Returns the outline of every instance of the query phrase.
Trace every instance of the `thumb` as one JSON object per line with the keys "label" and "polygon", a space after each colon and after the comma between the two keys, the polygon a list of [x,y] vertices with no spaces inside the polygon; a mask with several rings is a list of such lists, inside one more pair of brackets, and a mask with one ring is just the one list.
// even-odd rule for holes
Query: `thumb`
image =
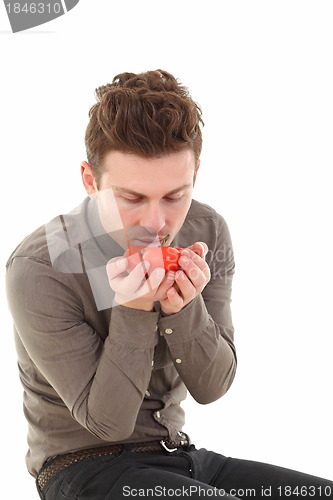
{"label": "thumb", "polygon": [[196,242],[196,243],[192,245],[189,247],[188,248],[198,255],[203,258],[207,255],[208,251],[208,247],[206,243],[202,242]]}

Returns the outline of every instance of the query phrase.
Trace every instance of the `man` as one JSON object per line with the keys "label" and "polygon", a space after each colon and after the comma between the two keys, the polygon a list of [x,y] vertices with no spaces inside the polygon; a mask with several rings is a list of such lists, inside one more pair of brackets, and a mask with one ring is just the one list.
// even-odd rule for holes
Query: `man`
{"label": "man", "polygon": [[[97,103],[91,108],[86,137],[87,160],[81,164],[82,180],[88,196],[72,213],[57,217],[25,239],[8,259],[7,294],[13,318],[20,376],[24,387],[24,407],[29,426],[27,464],[29,472],[35,477],[40,497],[47,500],[71,498],[82,499],[114,499],[139,496],[217,497],[240,498],[248,490],[252,497],[297,498],[302,490],[302,497],[315,497],[325,489],[326,497],[333,495],[333,482],[274,466],[230,458],[204,449],[197,450],[182,431],[185,416],[180,405],[188,390],[199,403],[206,404],[218,399],[229,389],[235,376],[236,362],[230,304],[234,260],[228,228],[223,218],[210,207],[192,199],[192,192],[200,162],[201,142],[201,110],[183,86],[169,73],[160,70],[140,74],[126,73],[116,76],[112,83],[97,89]],[[162,245],[165,241],[182,250],[175,269],[165,272]],[[158,258],[153,263],[151,248]]]}

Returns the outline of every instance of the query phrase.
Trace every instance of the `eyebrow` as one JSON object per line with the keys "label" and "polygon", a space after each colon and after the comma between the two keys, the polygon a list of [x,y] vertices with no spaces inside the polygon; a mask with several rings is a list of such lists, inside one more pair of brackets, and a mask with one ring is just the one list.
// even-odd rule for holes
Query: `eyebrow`
{"label": "eyebrow", "polygon": [[[145,198],[146,198],[146,195],[137,192],[123,187],[117,186],[111,186],[113,190],[133,195],[138,197]],[[167,193],[162,196],[167,196],[178,193],[178,192],[183,190],[192,186],[192,185],[193,184],[189,183],[174,189]]]}

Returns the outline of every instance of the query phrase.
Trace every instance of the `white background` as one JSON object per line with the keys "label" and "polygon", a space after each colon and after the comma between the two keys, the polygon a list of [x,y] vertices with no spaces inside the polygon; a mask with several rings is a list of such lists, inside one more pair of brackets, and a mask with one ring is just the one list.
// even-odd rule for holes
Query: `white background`
{"label": "white background", "polygon": [[[85,159],[84,136],[90,106],[95,102],[94,89],[124,71],[137,72],[161,68],[172,73],[191,89],[193,98],[201,104],[205,123],[202,160],[193,197],[211,205],[226,218],[232,237],[236,261],[232,308],[239,365],[235,381],[228,394],[219,401],[208,406],[201,406],[189,398],[184,406],[187,411],[186,430],[196,444],[231,456],[267,462],[333,479],[332,464],[332,276],[332,155],[333,77],[332,66],[333,32],[332,28],[333,6],[330,1],[193,1],[81,0],[77,7],[59,19],[25,32],[12,35],[3,3],[0,7],[1,78],[0,83],[1,140],[1,271],[3,284],[5,263],[10,253],[23,237],[48,220],[75,207],[85,196],[79,173],[80,162]],[[11,486],[13,498],[37,499],[34,482],[25,469],[26,425],[22,410],[22,390],[18,378],[11,319],[1,284],[2,352],[1,373],[2,388],[1,441],[2,478]]]}

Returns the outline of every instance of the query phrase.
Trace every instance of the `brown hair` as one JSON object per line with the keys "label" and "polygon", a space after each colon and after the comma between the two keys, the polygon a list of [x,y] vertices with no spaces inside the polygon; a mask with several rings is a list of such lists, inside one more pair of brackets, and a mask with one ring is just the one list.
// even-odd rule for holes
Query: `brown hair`
{"label": "brown hair", "polygon": [[112,83],[95,89],[97,104],[93,105],[89,112],[90,121],[86,130],[85,141],[88,162],[98,184],[103,170],[103,160],[107,152],[114,150],[137,155],[146,158],[156,158],[169,153],[178,152],[187,148],[193,150],[195,158],[196,166],[198,162],[202,146],[202,137],[200,124],[204,125],[201,116],[201,110],[198,104],[193,101],[187,88],[181,85],[175,77],[163,70],[157,70],[138,74],[132,73],[123,73],[114,77]]}

